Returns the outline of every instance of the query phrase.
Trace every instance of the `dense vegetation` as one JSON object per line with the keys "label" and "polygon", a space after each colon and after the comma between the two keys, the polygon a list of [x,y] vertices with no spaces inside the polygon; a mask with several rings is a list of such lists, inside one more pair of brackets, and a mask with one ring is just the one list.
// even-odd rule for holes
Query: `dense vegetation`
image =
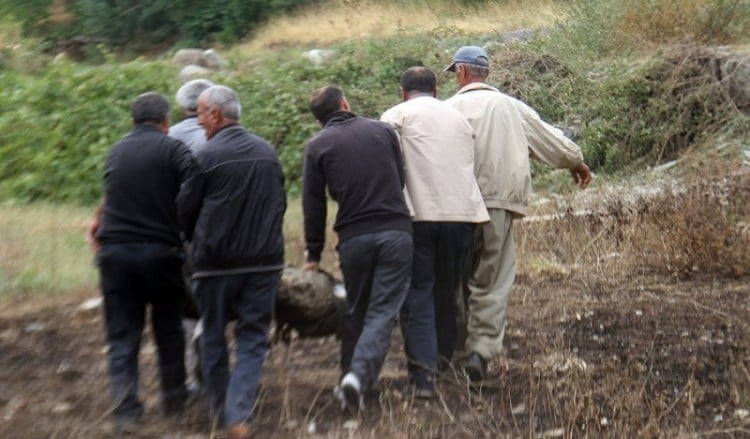
{"label": "dense vegetation", "polygon": [[[747,118],[725,90],[726,84],[709,68],[712,49],[681,42],[698,34],[704,43],[747,42],[750,16],[748,3],[734,0],[705,1],[700,13],[688,18],[668,1],[640,1],[640,9],[623,7],[600,0],[569,1],[571,17],[564,24],[537,34],[528,44],[500,45],[498,35],[468,36],[437,27],[433,33],[419,36],[347,41],[330,47],[336,54],[319,65],[301,56],[301,50],[289,48],[250,54],[228,51],[228,68],[214,76],[215,80],[237,89],[244,103],[242,123],[277,146],[288,177],[289,191],[298,191],[304,143],[318,128],[307,110],[307,99],[311,90],[330,82],[343,86],[356,112],[373,118],[398,101],[398,76],[404,68],[420,63],[439,71],[448,62],[455,48],[464,44],[486,45],[496,64],[490,82],[536,107],[545,119],[570,129],[584,149],[586,160],[600,173],[653,165],[677,157],[680,151],[723,135],[739,145],[748,143]],[[55,63],[38,51],[36,41],[23,37],[17,26],[6,22],[0,30],[8,43],[0,43],[0,115],[0,199],[33,200],[64,200],[85,203],[96,201],[100,193],[101,167],[109,146],[128,131],[128,104],[135,95],[151,89],[172,97],[177,88],[177,67],[162,59],[139,58],[120,63],[108,48],[99,46],[104,62],[96,65],[65,62]],[[681,32],[647,34],[637,29],[648,28],[643,22],[666,21],[670,16],[681,20]],[[456,91],[452,76],[439,73],[439,94],[444,98]],[[652,43],[670,43],[671,50],[650,50]],[[534,170],[539,174],[547,171],[540,167]],[[686,1],[682,8],[696,4]],[[168,2],[152,2],[155,7]]]}
{"label": "dense vegetation", "polygon": [[78,38],[89,48],[95,48],[95,43],[103,43],[109,47],[146,50],[165,41],[192,44],[219,41],[226,43],[234,42],[246,35],[248,30],[275,13],[283,12],[307,2],[303,0],[119,0],[110,1],[90,0],[31,0],[22,2],[14,0],[0,0],[0,11],[22,23],[24,35],[42,38],[48,46],[64,45],[67,39]]}

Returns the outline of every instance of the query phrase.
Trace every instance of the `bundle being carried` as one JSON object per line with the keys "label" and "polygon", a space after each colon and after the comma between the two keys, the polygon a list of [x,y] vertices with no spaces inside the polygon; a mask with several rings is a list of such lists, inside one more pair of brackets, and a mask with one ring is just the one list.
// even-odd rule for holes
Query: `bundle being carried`
{"label": "bundle being carried", "polygon": [[292,330],[296,331],[301,338],[314,337],[321,337],[339,334],[341,323],[346,307],[346,302],[342,283],[323,270],[304,271],[294,267],[286,267],[282,273],[277,292],[275,312],[277,335],[282,341],[289,342]]}

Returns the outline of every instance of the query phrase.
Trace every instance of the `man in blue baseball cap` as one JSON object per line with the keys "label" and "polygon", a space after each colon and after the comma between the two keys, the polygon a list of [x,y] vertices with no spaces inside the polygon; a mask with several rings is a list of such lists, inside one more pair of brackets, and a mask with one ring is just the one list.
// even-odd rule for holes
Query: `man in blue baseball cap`
{"label": "man in blue baseball cap", "polygon": [[489,68],[489,58],[486,52],[483,48],[476,46],[463,46],[455,54],[453,58],[453,62],[443,70],[447,72],[455,72],[457,64],[468,64],[482,67]]}
{"label": "man in blue baseball cap", "polygon": [[506,312],[509,293],[515,277],[515,258],[512,227],[513,221],[525,215],[531,189],[530,156],[556,168],[567,168],[582,190],[590,183],[592,176],[579,147],[563,135],[562,131],[541,120],[537,112],[522,102],[485,83],[490,72],[489,55],[479,46],[464,46],[455,53],[452,63],[443,70],[454,72],[460,90],[446,102],[464,114],[474,130],[475,172],[491,221],[475,227],[474,245],[467,264],[470,269],[465,275],[463,290],[464,315],[459,315],[459,329],[465,329],[465,341],[459,340],[456,348],[467,354],[465,370],[471,381],[480,382],[486,378],[488,361],[501,352],[506,322]]}

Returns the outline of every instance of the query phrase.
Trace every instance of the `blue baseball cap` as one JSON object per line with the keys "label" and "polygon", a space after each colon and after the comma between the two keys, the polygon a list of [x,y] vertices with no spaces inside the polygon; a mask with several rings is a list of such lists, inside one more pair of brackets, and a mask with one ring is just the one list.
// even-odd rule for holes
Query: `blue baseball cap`
{"label": "blue baseball cap", "polygon": [[457,50],[453,58],[453,62],[442,70],[454,72],[457,63],[465,63],[485,67],[489,67],[489,58],[485,50],[477,46],[464,46]]}

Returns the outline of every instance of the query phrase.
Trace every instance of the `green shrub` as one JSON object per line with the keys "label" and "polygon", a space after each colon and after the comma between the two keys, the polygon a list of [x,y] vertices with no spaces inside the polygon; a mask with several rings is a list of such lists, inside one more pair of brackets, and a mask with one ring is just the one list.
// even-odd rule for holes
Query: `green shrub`
{"label": "green shrub", "polygon": [[0,99],[0,161],[4,164],[0,171],[0,197],[27,200],[46,199],[91,202],[98,198],[101,192],[101,171],[108,147],[129,131],[129,104],[135,96],[149,90],[161,91],[168,90],[175,72],[162,63],[136,61],[118,66],[84,69],[68,64],[52,65],[44,76],[21,78],[12,74],[0,74],[0,84],[6,92]]}
{"label": "green shrub", "polygon": [[725,86],[710,67],[721,60],[721,55],[712,50],[690,46],[678,46],[663,54],[655,56],[642,63],[630,65],[611,64],[600,81],[590,84],[590,103],[583,116],[589,122],[584,134],[583,146],[592,165],[607,171],[616,171],[626,166],[656,164],[675,159],[685,150],[720,131],[733,117],[741,117],[724,88]]}
{"label": "green shrub", "polygon": [[[583,50],[579,52],[560,50],[561,31],[554,31],[526,45],[487,45],[493,60],[493,72],[489,82],[532,105],[544,119],[556,125],[578,127],[585,160],[598,172],[616,172],[634,166],[651,165],[677,157],[682,151],[709,138],[738,117],[716,78],[711,75],[712,53],[686,45],[634,61],[632,57],[601,58]],[[101,193],[101,170],[108,148],[129,131],[129,102],[138,94],[151,89],[172,98],[178,86],[175,68],[166,62],[138,60],[117,66],[105,50],[101,51],[107,63],[93,68],[61,63],[42,68],[42,74],[22,74],[11,71],[0,71],[0,84],[7,93],[0,94],[0,199],[95,201]],[[439,72],[459,46],[466,44],[487,44],[492,37],[447,36],[430,35],[347,42],[334,47],[335,55],[318,66],[302,56],[302,49],[282,49],[253,55],[252,61],[229,54],[231,69],[212,78],[237,90],[243,103],[242,124],[276,146],[285,171],[290,195],[299,192],[304,145],[320,128],[307,109],[310,92],[329,83],[342,87],[356,114],[376,118],[386,109],[400,102],[398,83],[400,73],[409,66],[423,64],[437,71],[439,98],[449,98],[457,89],[453,75]],[[534,177],[544,177],[550,168],[534,164]],[[537,180],[554,184],[559,178],[555,175]]]}

